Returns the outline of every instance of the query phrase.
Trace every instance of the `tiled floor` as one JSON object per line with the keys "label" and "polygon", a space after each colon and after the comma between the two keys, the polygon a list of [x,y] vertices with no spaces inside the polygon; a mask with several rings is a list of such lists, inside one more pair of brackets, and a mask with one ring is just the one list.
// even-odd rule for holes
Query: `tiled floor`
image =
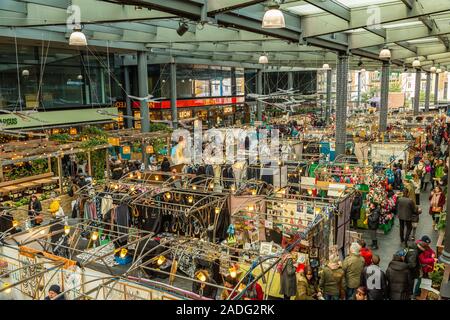
{"label": "tiled floor", "polygon": [[[386,235],[382,234],[378,234],[378,243],[379,249],[373,252],[379,255],[381,260],[380,265],[383,270],[386,270],[389,263],[392,259],[393,254],[398,250],[403,248],[400,242],[399,229],[399,220],[396,218],[393,229]],[[430,191],[421,192],[420,206],[422,209],[422,213],[420,216],[419,224],[416,233],[416,239],[418,239],[424,235],[428,235],[432,240],[433,247],[435,247],[438,236],[438,232],[433,230],[432,225],[432,217],[428,214],[429,208],[429,197]],[[367,244],[371,244],[370,236],[367,231],[363,231],[364,237]]]}

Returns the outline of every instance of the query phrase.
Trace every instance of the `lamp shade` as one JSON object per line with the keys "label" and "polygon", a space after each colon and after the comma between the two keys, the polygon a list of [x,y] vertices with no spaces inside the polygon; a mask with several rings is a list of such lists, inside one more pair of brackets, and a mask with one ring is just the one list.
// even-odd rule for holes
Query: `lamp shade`
{"label": "lamp shade", "polygon": [[70,134],[71,135],[76,135],[77,133],[77,128],[70,128],[69,132]]}
{"label": "lamp shade", "polygon": [[436,73],[442,73],[442,69],[441,68],[437,68]]}
{"label": "lamp shade", "polygon": [[380,51],[379,58],[382,59],[390,59],[391,57],[391,50],[390,52],[389,48],[385,47]]}
{"label": "lamp shade", "polygon": [[69,45],[74,46],[87,46],[87,41],[86,37],[82,32],[78,30],[74,30],[71,34],[69,40]]}
{"label": "lamp shade", "polygon": [[108,139],[108,143],[112,145],[113,146],[120,146],[120,139],[115,137],[109,137]]}
{"label": "lamp shade", "polygon": [[284,28],[285,26],[285,20],[284,15],[280,9],[276,8],[271,8],[265,12],[262,23],[262,28]]}
{"label": "lamp shade", "polygon": [[431,74],[432,73],[436,73],[437,68],[434,66],[433,65],[430,69]]}
{"label": "lamp shade", "polygon": [[77,77],[78,80],[82,80],[83,78],[83,77],[80,73]]}
{"label": "lamp shade", "polygon": [[412,65],[414,68],[418,68],[422,65],[421,64],[420,60],[416,58],[413,62]]}
{"label": "lamp shade", "polygon": [[268,64],[268,57],[265,55],[261,55],[259,58],[259,63],[262,64]]}
{"label": "lamp shade", "polygon": [[363,67],[360,71],[361,73],[365,73],[366,71],[365,67],[364,69]]}
{"label": "lamp shade", "polygon": [[22,71],[22,76],[29,76],[30,73],[29,70],[25,69]]}
{"label": "lamp shade", "polygon": [[131,153],[131,149],[130,146],[123,146],[122,150],[123,154],[129,154]]}
{"label": "lamp shade", "polygon": [[323,63],[322,69],[324,69],[329,70],[330,68],[329,64],[325,63],[324,65]]}
{"label": "lamp shade", "polygon": [[152,145],[148,145],[147,147],[146,145],[146,152],[147,154],[151,154],[154,153],[154,149]]}

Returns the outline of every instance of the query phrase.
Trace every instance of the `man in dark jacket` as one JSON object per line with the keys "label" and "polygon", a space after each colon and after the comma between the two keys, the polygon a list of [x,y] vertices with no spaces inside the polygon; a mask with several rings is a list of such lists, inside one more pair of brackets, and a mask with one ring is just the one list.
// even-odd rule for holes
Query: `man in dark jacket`
{"label": "man in dark jacket", "polygon": [[[409,197],[408,191],[406,188],[403,193],[403,196],[398,199],[396,207],[397,213],[400,223],[400,237],[401,243],[404,243],[406,247],[410,237],[412,229],[412,225],[413,215],[418,214],[418,208],[414,203]],[[405,232],[405,226],[406,228],[406,235]]]}
{"label": "man in dark jacket", "polygon": [[384,273],[379,266],[380,259],[378,255],[373,255],[372,259],[372,263],[370,266],[366,266],[363,271],[361,277],[361,282],[363,286],[367,287],[368,291],[368,300],[383,300],[385,299],[387,283],[386,285],[386,277]]}
{"label": "man in dark jacket", "polygon": [[411,278],[410,281],[410,288],[411,292],[409,293],[413,294],[412,290],[413,291],[415,279],[419,279],[420,275],[420,271],[421,267],[418,256],[419,256],[419,251],[417,245],[414,241],[408,241],[408,246],[405,250],[406,253],[405,258],[405,262],[407,263],[410,273]]}
{"label": "man in dark jacket", "polygon": [[395,254],[387,269],[386,273],[386,277],[388,284],[388,296],[390,300],[410,300],[410,276],[410,272],[408,266],[408,264],[404,262],[405,256],[404,250],[401,250]]}
{"label": "man in dark jacket", "polygon": [[351,212],[352,227],[356,229],[357,229],[357,222],[360,218],[361,213],[362,201],[362,196],[360,192],[357,192],[354,199],[352,203]]}
{"label": "man in dark jacket", "polygon": [[296,295],[297,291],[296,269],[294,266],[292,257],[290,253],[283,258],[282,262],[281,273],[280,277],[281,281],[280,294],[284,296],[284,300],[290,300],[291,297]]}
{"label": "man in dark jacket", "polygon": [[51,285],[49,289],[48,296],[45,297],[44,300],[66,300],[63,293],[61,296],[61,289],[59,285],[53,284],[55,285]]}
{"label": "man in dark jacket", "polygon": [[372,202],[370,205],[370,212],[368,216],[368,228],[369,228],[372,242],[371,249],[373,250],[378,250],[377,232],[379,225],[380,212],[380,208],[378,204]]}

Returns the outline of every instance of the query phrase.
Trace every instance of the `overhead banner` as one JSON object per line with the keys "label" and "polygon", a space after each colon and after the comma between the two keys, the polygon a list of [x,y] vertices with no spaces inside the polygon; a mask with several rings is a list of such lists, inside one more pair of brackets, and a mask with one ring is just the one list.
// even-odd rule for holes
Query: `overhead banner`
{"label": "overhead banner", "polygon": [[6,129],[44,128],[50,126],[88,122],[111,121],[117,120],[118,110],[116,107],[110,107],[108,108],[76,109],[52,111],[32,112],[28,110],[14,114],[0,114],[0,125]]}

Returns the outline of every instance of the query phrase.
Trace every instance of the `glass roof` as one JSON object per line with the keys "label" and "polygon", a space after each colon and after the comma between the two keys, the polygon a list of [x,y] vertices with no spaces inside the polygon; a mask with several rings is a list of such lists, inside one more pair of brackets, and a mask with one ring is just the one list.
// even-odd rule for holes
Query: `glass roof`
{"label": "glass roof", "polygon": [[299,15],[301,16],[305,15],[309,15],[323,13],[324,11],[319,8],[315,7],[314,5],[308,4],[301,4],[303,5],[294,6],[286,9],[286,10]]}
{"label": "glass roof", "polygon": [[367,6],[374,5],[379,5],[387,3],[400,2],[397,0],[335,0],[335,2],[339,3],[346,6],[350,8],[354,8]]}

